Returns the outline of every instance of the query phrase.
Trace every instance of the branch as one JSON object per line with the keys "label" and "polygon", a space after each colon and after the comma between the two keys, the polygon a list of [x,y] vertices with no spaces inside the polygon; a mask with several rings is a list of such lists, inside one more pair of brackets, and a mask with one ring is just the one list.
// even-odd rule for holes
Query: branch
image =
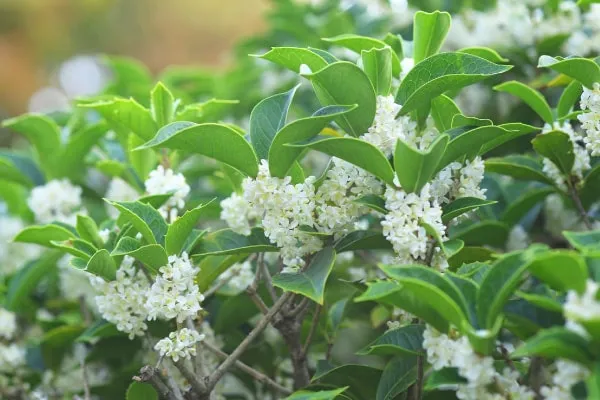
{"label": "branch", "polygon": [[266,315],[267,314],[269,310],[268,308],[262,299],[258,294],[254,285],[250,285],[246,290],[246,292],[250,298],[261,312]]}
{"label": "branch", "polygon": [[[249,366],[238,360],[234,364],[237,368],[251,376],[256,380],[268,386],[282,394],[287,395],[291,394],[292,392],[271,379],[267,376],[254,369]],[[218,356],[223,359],[227,359],[228,355],[216,347],[211,344],[207,342],[202,342],[202,345],[214,353]]]}
{"label": "branch", "polygon": [[201,378],[197,377],[193,371],[185,364],[185,360],[181,359],[176,362],[174,360],[174,363],[177,368],[182,374],[190,384],[195,392],[199,395],[203,395],[209,392],[206,384]]}
{"label": "branch", "polygon": [[89,383],[87,371],[87,368],[84,360],[81,360],[80,364],[82,372],[83,383],[84,389],[84,400],[91,400],[91,396]]}
{"label": "branch", "polygon": [[208,382],[208,387],[212,389],[229,369],[239,358],[251,343],[255,340],[292,296],[292,292],[287,292],[281,296],[264,317],[260,320],[256,326],[240,344],[223,362],[211,375]]}
{"label": "branch", "polygon": [[272,277],[269,271],[267,266],[264,261],[264,253],[258,260],[259,264],[258,266],[263,276],[263,280],[265,281],[267,289],[271,297],[273,302],[277,302],[278,296],[272,283]]}
{"label": "branch", "polygon": [[141,368],[139,376],[134,376],[132,380],[139,382],[147,382],[152,385],[162,399],[171,400],[178,400],[174,394],[169,388],[163,381],[160,376],[159,370],[149,365],[147,365]]}
{"label": "branch", "polygon": [[318,327],[320,314],[322,309],[321,305],[317,304],[314,312],[310,330],[303,347],[303,352],[305,356],[307,355],[312,339]]}

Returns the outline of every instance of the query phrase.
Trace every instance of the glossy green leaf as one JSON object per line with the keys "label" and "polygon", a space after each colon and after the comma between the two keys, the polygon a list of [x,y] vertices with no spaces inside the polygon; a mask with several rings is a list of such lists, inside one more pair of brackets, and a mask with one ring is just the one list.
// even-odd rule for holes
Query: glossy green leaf
{"label": "glossy green leaf", "polygon": [[545,187],[543,188],[531,189],[515,200],[508,205],[500,218],[500,220],[510,226],[512,226],[520,222],[523,217],[537,204],[541,202],[549,195],[555,192],[555,189],[551,187]]}
{"label": "glossy green leaf", "polygon": [[262,228],[253,228],[250,235],[246,236],[234,232],[230,229],[224,229],[205,235],[197,246],[193,250],[193,256],[244,254],[258,252],[272,252],[280,250],[267,239]]}
{"label": "glossy green leaf", "polygon": [[454,116],[462,112],[451,98],[445,95],[440,95],[432,100],[431,107],[431,115],[439,132],[444,132],[451,129]]}
{"label": "glossy green leaf", "polygon": [[579,196],[583,205],[585,209],[589,209],[590,206],[597,201],[600,200],[600,192],[597,187],[600,187],[600,164],[596,164],[592,169],[584,178],[583,184],[579,191]]}
{"label": "glossy green leaf", "polygon": [[398,140],[396,146],[394,154],[394,163],[395,171],[401,186],[406,192],[410,193],[415,192],[420,193],[421,189],[433,178],[437,168],[443,156],[449,141],[449,137],[443,134],[438,137],[429,147],[426,151],[420,151],[407,144],[401,140]]}
{"label": "glossy green leaf", "polygon": [[372,400],[376,398],[377,389],[377,385],[382,374],[382,370],[364,365],[358,365],[348,364],[338,367],[332,368],[321,374],[317,373],[313,378],[313,383],[316,382],[333,387],[348,387],[347,392],[354,400]]}
{"label": "glossy green leaf", "polygon": [[327,247],[315,254],[307,267],[301,271],[294,273],[281,273],[273,277],[273,285],[287,291],[303,295],[322,305],[324,301],[325,284],[335,262],[336,254],[335,250],[331,247]]}
{"label": "glossy green leaf", "polygon": [[431,56],[415,66],[402,81],[396,97],[396,103],[403,105],[400,114],[404,115],[422,106],[430,103],[432,99],[448,91],[459,89],[498,74],[508,71],[512,67],[495,64],[473,55],[460,53],[442,53]]}
{"label": "glossy green leaf", "polygon": [[81,173],[85,165],[86,156],[97,143],[109,130],[108,124],[104,122],[100,122],[95,124],[90,125],[71,135],[60,154],[60,162],[58,166],[59,173],[64,176],[75,176]]}
{"label": "glossy green leaf", "polygon": [[485,275],[481,282],[477,302],[477,315],[479,323],[482,328],[490,329],[496,324],[496,320],[502,311],[506,302],[520,283],[523,273],[528,269],[528,263],[522,253],[509,253],[494,263]]}
{"label": "glossy green leaf", "polygon": [[150,205],[142,203],[138,201],[132,202],[111,202],[107,200],[107,202],[117,208],[121,213],[121,217],[132,224],[142,235],[145,240],[151,244],[164,244],[165,236],[167,232],[168,226],[164,219],[158,211]]}
{"label": "glossy green leaf", "polygon": [[268,159],[269,150],[276,134],[285,124],[290,107],[298,86],[297,86],[286,92],[274,95],[263,100],[256,105],[253,109],[250,116],[250,136],[252,145],[259,159]]}
{"label": "glossy green leaf", "polygon": [[339,239],[335,244],[335,249],[338,254],[347,251],[366,250],[391,249],[392,246],[379,231],[371,230],[361,231],[355,231],[348,234]]}
{"label": "glossy green leaf", "polygon": [[268,60],[281,66],[297,73],[300,72],[300,66],[304,64],[308,66],[314,73],[328,65],[324,58],[309,49],[292,47],[274,47],[266,53],[257,57]]}
{"label": "glossy green leaf", "polygon": [[[573,251],[560,251],[556,250],[538,254],[530,261],[529,270],[532,274],[555,290],[563,292],[570,290],[575,290],[580,293],[584,292],[588,275],[587,267],[584,259],[580,254]],[[595,245],[598,246],[598,241]]]}
{"label": "glossy green leaf", "polygon": [[458,52],[463,53],[470,54],[487,60],[494,63],[505,63],[509,61],[509,60],[503,57],[495,50],[491,48],[485,47],[479,47],[476,46],[472,47],[468,47],[458,50]]}
{"label": "glossy green leaf", "polygon": [[485,160],[485,171],[496,173],[503,175],[509,176],[515,179],[536,181],[552,185],[555,183],[543,173],[541,165],[534,159],[524,156],[509,156],[511,157],[497,158],[493,158]]}
{"label": "glossy green leaf", "polygon": [[539,356],[552,359],[560,358],[570,360],[581,363],[585,365],[590,363],[592,358],[589,352],[589,345],[588,341],[579,335],[563,327],[554,327],[549,329],[543,330],[515,350],[511,355],[513,359],[530,356]]}
{"label": "glossy green leaf", "polygon": [[459,374],[457,368],[441,368],[443,369],[432,371],[428,376],[425,383],[424,388],[425,391],[428,392],[436,390],[455,390],[458,385],[462,384],[466,384],[468,381]]}
{"label": "glossy green leaf", "polygon": [[377,95],[386,96],[390,94],[392,82],[392,57],[393,53],[390,47],[383,47],[385,48],[377,49],[365,50],[361,52],[361,57],[363,65],[363,69],[371,82]]}
{"label": "glossy green leaf", "polygon": [[105,320],[102,319],[97,321],[86,329],[75,341],[80,342],[92,343],[97,340],[103,338],[123,335],[123,333],[118,330],[115,325]]}
{"label": "glossy green leaf", "polygon": [[60,225],[54,224],[48,224],[50,225],[38,226],[30,226],[25,228],[20,232],[17,235],[13,240],[15,242],[38,244],[47,247],[53,247],[50,241],[63,241],[76,238],[75,233],[68,229]]}
{"label": "glossy green leaf", "polygon": [[534,149],[538,154],[547,158],[554,163],[559,170],[566,176],[570,176],[574,163],[575,157],[573,148],[573,144],[569,137],[566,133],[559,131],[552,131],[547,133],[539,134],[532,142]]}
{"label": "glossy green leaf", "polygon": [[177,112],[175,118],[176,121],[187,121],[201,124],[199,123],[213,122],[218,121],[225,117],[227,113],[231,110],[233,106],[240,102],[236,100],[226,100],[213,98],[204,102],[191,104],[187,105]]}
{"label": "glossy green leaf", "polygon": [[436,11],[432,13],[427,13],[419,10],[414,16],[413,35],[413,57],[416,64],[430,56],[434,55],[440,50],[449,30],[451,22],[451,17],[449,13],[445,12]]}
{"label": "glossy green leaf", "polygon": [[8,160],[0,157],[0,180],[5,181],[12,182],[24,186],[29,187],[33,186],[33,183],[27,175],[20,171],[18,167]]}
{"label": "glossy green leaf", "polygon": [[237,254],[235,255],[211,256],[202,258],[199,264],[200,272],[197,277],[197,283],[201,292],[205,292],[218,277],[222,273],[236,263],[241,261],[248,256],[245,254]]}
{"label": "glossy green leaf", "polygon": [[285,398],[285,400],[332,400],[339,397],[348,387],[344,387],[339,389],[329,390],[324,390],[316,392],[304,390],[300,390]]}
{"label": "glossy green leaf", "polygon": [[133,99],[123,99],[117,98],[110,101],[104,101],[79,105],[82,107],[89,108],[94,110],[101,114],[114,129],[130,131],[141,139],[147,141],[151,139],[156,135],[158,128],[149,110],[145,108]]}
{"label": "glossy green leaf", "polygon": [[545,123],[552,124],[554,119],[551,109],[543,95],[536,90],[520,82],[512,80],[514,81],[508,81],[494,87],[494,90],[511,94],[519,98],[535,111],[542,119]]}
{"label": "glossy green leaf", "polygon": [[577,81],[572,81],[564,90],[562,94],[559,99],[557,107],[557,116],[560,118],[567,116],[571,111],[574,106],[579,100],[583,91],[581,83]]}
{"label": "glossy green leaf", "polygon": [[394,185],[393,180],[394,172],[388,160],[382,152],[378,148],[363,140],[349,137],[317,137],[306,142],[287,144],[287,146],[313,149],[347,161],[371,173],[390,185]]}
{"label": "glossy green leaf", "polygon": [[365,195],[353,201],[356,203],[364,205],[373,210],[381,213],[386,214],[387,210],[385,207],[385,200],[381,196],[373,195]]}
{"label": "glossy green leaf", "polygon": [[87,263],[86,267],[82,269],[90,273],[103,278],[108,281],[112,281],[116,279],[116,274],[117,266],[114,260],[106,249],[101,249],[92,256]]}
{"label": "glossy green leaf", "polygon": [[53,247],[64,251],[69,254],[79,257],[85,260],[89,260],[90,257],[94,255],[97,249],[91,243],[84,240],[78,239],[69,239],[65,241],[51,241],[50,243]]}
{"label": "glossy green leaf", "polygon": [[423,352],[423,348],[422,344],[423,340],[424,325],[408,325],[395,329],[389,330],[361,350],[356,353],[360,355],[405,355],[409,354],[416,355]]}
{"label": "glossy green leaf", "polygon": [[564,59],[559,57],[551,57],[543,54],[539,59],[538,64],[538,68],[549,68],[572,78],[580,82],[588,88],[592,89],[595,82],[600,82],[600,67],[592,60],[579,57],[568,58]]}
{"label": "glossy green leaf", "polygon": [[170,224],[167,231],[165,239],[165,249],[168,255],[177,255],[181,252],[188,237],[196,226],[201,216],[205,212],[204,208],[212,202],[209,202],[187,211]]}
{"label": "glossy green leaf", "polygon": [[391,400],[395,399],[409,388],[417,379],[417,356],[404,356],[394,358],[388,362],[381,376],[377,389],[376,400]]}
{"label": "glossy green leaf", "polygon": [[486,220],[467,226],[467,227],[457,231],[451,236],[454,238],[459,239],[464,241],[465,245],[470,246],[483,246],[485,245],[499,247],[503,247],[508,237],[509,231],[509,227],[504,223],[498,221]]}
{"label": "glossy green leaf", "polygon": [[[362,51],[367,51],[373,49],[380,49],[389,45],[385,42],[371,37],[355,35],[356,34],[343,34],[335,37],[323,39],[323,40],[346,48],[360,55]],[[399,77],[401,69],[400,64],[400,59],[395,51],[392,55],[392,72],[394,77]]]}
{"label": "glossy green leaf", "polygon": [[473,197],[464,197],[455,200],[452,202],[443,206],[442,209],[443,212],[442,217],[442,222],[446,223],[461,215],[465,213],[479,208],[480,207],[490,205],[497,203],[496,201],[491,201],[477,198]]}
{"label": "glossy green leaf", "polygon": [[144,144],[140,149],[153,148],[166,148],[196,153],[215,159],[229,165],[250,176],[255,177],[258,172],[258,163],[256,155],[251,145],[236,131],[224,125],[211,123],[192,125],[180,122],[176,122],[162,128],[153,139]]}
{"label": "glossy green leaf", "polygon": [[160,82],[158,82],[151,92],[151,101],[150,112],[158,128],[160,128],[168,124],[173,121],[176,106],[174,96],[164,84]]}
{"label": "glossy green leaf", "polygon": [[268,155],[269,169],[272,176],[278,177],[282,178],[287,175],[293,164],[303,152],[303,148],[299,148],[284,146],[288,143],[299,142],[307,140],[317,135],[336,118],[343,114],[355,109],[357,106],[328,106],[319,110],[310,117],[299,119],[290,123],[279,130],[275,136],[270,146]]}
{"label": "glossy green leaf", "polygon": [[492,121],[488,119],[482,119],[474,117],[465,116],[461,114],[458,114],[453,116],[452,123],[452,128],[467,127],[472,127],[489,126],[494,125]]}
{"label": "glossy green leaf", "polygon": [[[167,265],[168,261],[168,255],[163,247],[157,244],[152,244],[144,245],[134,238],[126,236],[120,239],[111,253],[112,256],[123,256],[128,255],[139,261],[152,272],[156,274],[160,267]],[[171,253],[177,255],[179,253]]]}
{"label": "glossy green leaf", "polygon": [[98,248],[103,248],[104,243],[99,234],[99,230],[97,225],[94,220],[90,217],[86,215],[78,214],[77,219],[76,226],[77,232],[81,238],[93,244]]}
{"label": "glossy green leaf", "polygon": [[[312,84],[319,101],[324,105],[346,105],[357,104],[358,108],[336,118],[336,122],[350,135],[357,137],[367,132],[374,119],[376,106],[376,95],[367,75],[353,63],[340,61],[329,65],[317,72],[304,75]],[[347,84],[352,81],[352,85]]]}
{"label": "glossy green leaf", "polygon": [[147,383],[139,382],[132,382],[127,390],[125,398],[127,400],[159,400],[159,395],[156,391],[153,386]]}

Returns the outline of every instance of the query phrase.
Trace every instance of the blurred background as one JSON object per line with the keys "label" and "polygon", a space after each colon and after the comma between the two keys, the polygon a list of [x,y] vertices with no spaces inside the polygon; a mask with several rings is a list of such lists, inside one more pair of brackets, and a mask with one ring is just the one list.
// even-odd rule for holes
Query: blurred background
{"label": "blurred background", "polygon": [[[104,83],[103,72],[90,56],[101,54],[119,55],[137,58],[156,73],[168,65],[200,65],[218,69],[232,64],[232,48],[239,39],[265,30],[264,16],[268,6],[268,0],[15,0],[0,0],[0,120],[23,112],[43,110],[46,101],[56,102],[57,96],[65,95],[73,97],[91,92]],[[73,80],[74,75],[86,81]],[[73,74],[84,69],[85,74]]]}

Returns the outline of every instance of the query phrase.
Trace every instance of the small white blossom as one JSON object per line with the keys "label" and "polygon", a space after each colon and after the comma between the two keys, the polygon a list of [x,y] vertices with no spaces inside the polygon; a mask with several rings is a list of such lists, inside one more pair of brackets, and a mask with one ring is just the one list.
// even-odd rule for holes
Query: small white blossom
{"label": "small white blossom", "polygon": [[[582,137],[580,133],[575,131],[569,122],[564,122],[563,124],[555,123],[552,126],[548,124],[545,125],[542,133],[546,133],[555,130],[559,130],[567,134],[572,142],[574,153],[574,164],[571,171],[572,175],[582,179],[584,172],[590,169],[590,157],[585,147],[580,144]],[[567,189],[567,183],[563,174],[553,162],[546,158],[543,158],[543,172],[555,181],[558,186],[565,190]]]}
{"label": "small white blossom", "polygon": [[0,308],[0,338],[10,339],[14,337],[17,329],[17,323],[15,314],[3,308]]}
{"label": "small white blossom", "polygon": [[250,261],[246,261],[242,263],[237,263],[232,266],[219,276],[218,281],[227,281],[227,285],[232,288],[239,292],[243,291],[253,282],[255,275],[252,269]]}
{"label": "small white blossom", "polygon": [[202,308],[200,304],[204,298],[194,280],[200,269],[194,266],[190,261],[188,255],[184,252],[181,257],[173,256],[169,256],[168,264],[159,269],[160,274],[152,285],[147,295],[146,308],[148,312],[148,319],[152,320],[158,317],[168,319],[176,319],[180,323],[190,316],[193,319]]}
{"label": "small white blossom", "polygon": [[151,195],[171,194],[172,195],[166,203],[159,210],[164,217],[170,220],[174,220],[179,210],[183,209],[185,205],[185,199],[190,191],[190,187],[186,182],[185,178],[181,173],[175,174],[172,169],[166,169],[160,164],[155,170],[151,171],[148,178],[145,182],[146,192]]}
{"label": "small white blossom", "polygon": [[22,220],[17,218],[0,214],[0,277],[14,273],[28,261],[36,257],[40,254],[41,250],[39,246],[22,243],[12,242],[15,237],[25,226]]}
{"label": "small white blossom", "polygon": [[33,211],[37,223],[47,224],[56,221],[74,225],[76,221],[76,214],[80,209],[82,204],[81,200],[82,188],[73,185],[66,179],[60,180],[52,180],[44,185],[33,188],[27,201],[29,208]]}
{"label": "small white blossom", "polygon": [[529,245],[531,241],[527,232],[521,225],[517,224],[510,230],[508,238],[506,244],[506,249],[509,251],[513,251],[526,249]]}
{"label": "small white blossom", "polygon": [[0,372],[14,373],[17,368],[25,364],[25,349],[22,347],[14,343],[6,345],[0,343]]}
{"label": "small white blossom", "polygon": [[594,83],[592,89],[584,88],[581,98],[581,109],[588,112],[579,115],[578,118],[582,124],[582,128],[586,131],[586,135],[583,139],[587,149],[592,156],[600,156],[600,83]]}
{"label": "small white blossom", "polygon": [[249,222],[250,217],[253,213],[249,202],[244,199],[244,197],[234,192],[231,196],[223,200],[220,204],[222,209],[220,217],[234,232],[244,235],[250,235],[251,231],[250,220]]}
{"label": "small white blossom", "polygon": [[580,295],[575,290],[568,290],[566,301],[564,305],[564,314],[567,319],[577,322],[584,322],[594,320],[600,320],[600,300],[596,298],[600,285],[591,279],[587,279],[586,288],[584,293]]}
{"label": "small white blossom", "polygon": [[[139,196],[136,190],[131,187],[127,182],[120,178],[113,178],[109,183],[107,191],[105,197],[109,200],[117,202],[127,202],[136,200]],[[110,217],[114,219],[118,217],[119,213],[117,209],[111,205],[107,203],[107,211]]]}
{"label": "small white blossom", "polygon": [[154,349],[158,351],[161,356],[166,356],[172,358],[176,363],[180,358],[188,359],[192,356],[196,356],[196,344],[204,339],[204,335],[202,335],[195,330],[192,330],[187,328],[183,328],[178,331],[171,332],[168,337],[162,339],[155,345]]}

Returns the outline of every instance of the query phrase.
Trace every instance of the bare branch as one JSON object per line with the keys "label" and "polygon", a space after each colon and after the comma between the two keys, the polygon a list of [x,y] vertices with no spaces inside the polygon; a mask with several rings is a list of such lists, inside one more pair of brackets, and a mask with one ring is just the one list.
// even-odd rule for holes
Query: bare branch
{"label": "bare branch", "polygon": [[178,400],[174,394],[164,382],[160,376],[160,372],[157,368],[147,365],[141,368],[139,376],[134,376],[132,380],[139,382],[146,382],[152,385],[159,395],[161,399],[172,400]]}
{"label": "bare branch", "polygon": [[173,363],[191,385],[193,390],[199,395],[203,395],[209,393],[210,391],[207,386],[203,379],[196,376],[193,370],[192,370],[186,365],[185,360],[181,359]]}
{"label": "bare branch", "polygon": [[320,314],[322,309],[321,305],[317,304],[314,312],[310,330],[303,347],[303,352],[305,356],[307,355],[312,339],[318,327]]}
{"label": "bare branch", "polygon": [[268,267],[264,261],[264,253],[262,257],[258,259],[258,270],[260,270],[263,276],[263,280],[266,284],[267,289],[271,297],[273,302],[277,301],[278,296],[272,283],[272,277],[268,269]]}

